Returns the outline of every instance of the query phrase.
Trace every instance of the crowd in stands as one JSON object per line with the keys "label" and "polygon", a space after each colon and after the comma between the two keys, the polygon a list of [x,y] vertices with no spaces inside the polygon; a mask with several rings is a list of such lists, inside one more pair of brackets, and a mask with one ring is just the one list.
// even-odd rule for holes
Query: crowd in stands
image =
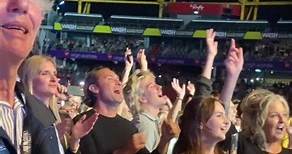
{"label": "crowd in stands", "polygon": [[62,40],[59,42],[52,43],[50,50],[53,49],[60,49],[72,51],[85,52],[107,53],[114,54],[122,54],[127,46],[132,46],[130,47],[134,50],[143,45],[143,39],[135,37],[131,37],[115,36],[116,37],[107,36],[101,37],[103,36],[99,37],[92,37],[92,39],[90,39],[90,42],[86,42],[85,38],[81,39],[80,38],[74,39],[70,39]]}
{"label": "crowd in stands", "polygon": [[[150,38],[149,46],[145,46],[143,38],[136,37],[132,36],[93,36],[89,43],[86,42],[85,38],[79,37],[81,38],[73,39],[69,37],[67,39],[61,40],[58,42],[49,41],[45,44],[51,44],[50,47],[45,48],[46,51],[57,49],[60,49],[72,51],[90,52],[103,53],[108,53],[113,54],[122,55],[125,48],[129,45],[133,50],[133,51],[137,52],[139,48],[145,48],[149,56],[153,57],[176,58],[196,58],[200,59],[204,58],[206,53],[205,43],[202,39],[180,38],[170,38],[166,37],[158,38]],[[292,57],[292,51],[291,40],[283,40],[271,40],[253,41],[239,40],[238,44],[246,49],[244,53],[245,58],[249,61],[275,61],[273,60],[282,61],[291,61]],[[218,54],[218,59],[224,59],[226,55],[225,49],[229,47],[230,41],[225,39],[221,40],[218,40],[220,43],[218,47],[220,52]]]}
{"label": "crowd in stands", "polygon": [[[0,154],[71,154],[75,153],[88,154],[163,154],[167,153],[176,154],[217,154],[230,153],[249,154],[253,153],[260,154],[271,153],[292,154],[292,129],[289,102],[281,95],[266,89],[256,89],[248,92],[244,98],[239,100],[239,110],[233,98],[233,94],[244,89],[244,85],[237,84],[244,65],[244,49],[236,45],[236,41],[231,38],[224,60],[224,76],[217,86],[221,89],[216,89],[216,83],[213,83],[212,74],[215,59],[219,52],[218,47],[219,42],[215,40],[216,32],[212,29],[206,30],[206,45],[205,63],[196,79],[187,82],[176,78],[171,79],[171,87],[174,91],[172,100],[166,93],[149,66],[145,48],[139,48],[136,53],[128,46],[124,51],[124,67],[120,78],[117,72],[109,67],[99,66],[88,71],[84,80],[83,92],[79,87],[72,87],[69,82],[65,85],[61,84],[58,74],[57,64],[52,57],[44,55],[29,55],[34,45],[43,17],[44,12],[48,10],[49,1],[16,0],[0,0],[0,17],[1,21],[0,34],[0,124]],[[68,48],[74,48],[74,42],[69,40]],[[135,67],[134,55],[137,62]],[[165,78],[162,74],[159,78]],[[104,41],[103,45],[109,43]]]}

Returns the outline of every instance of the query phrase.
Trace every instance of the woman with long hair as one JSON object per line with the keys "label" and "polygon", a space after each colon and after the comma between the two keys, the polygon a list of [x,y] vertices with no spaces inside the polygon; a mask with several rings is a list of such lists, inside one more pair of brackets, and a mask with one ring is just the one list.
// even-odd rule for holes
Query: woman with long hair
{"label": "woman with long hair", "polygon": [[224,107],[223,106],[219,99],[212,97],[208,97],[198,102],[193,99],[188,105],[184,112],[182,119],[182,125],[181,133],[178,140],[173,153],[178,154],[182,153],[185,154],[220,154],[224,151],[218,147],[217,143],[225,139],[225,135],[230,127],[230,122],[226,116]]}
{"label": "woman with long hair", "polygon": [[243,52],[242,48],[237,48],[235,44],[235,40],[232,39],[229,51],[226,59],[224,63],[227,71],[227,76],[225,80],[224,85],[219,98],[214,98],[211,96],[212,88],[210,79],[211,79],[212,66],[217,52],[218,43],[215,39],[216,33],[211,29],[206,31],[207,34],[206,41],[208,49],[207,61],[202,73],[203,80],[197,82],[196,86],[198,90],[195,94],[194,99],[186,106],[180,122],[181,133],[174,148],[174,154],[219,154],[224,153],[226,149],[220,146],[220,148],[218,143],[225,140],[225,136],[230,127],[230,122],[228,116],[231,100],[236,83],[243,66]]}
{"label": "woman with long hair", "polygon": [[[61,120],[59,112],[59,108],[57,106],[57,96],[64,92],[65,92],[64,87],[59,84],[59,80],[57,77],[56,63],[55,63],[54,59],[48,56],[39,55],[35,55],[27,59],[24,63],[20,72],[21,80],[23,81],[24,85],[33,96],[47,108],[51,111],[49,115],[45,115],[43,116],[55,117],[48,123],[56,125],[61,141],[64,143],[66,149],[70,147],[72,151],[76,152],[78,150],[79,142],[80,138],[87,134],[91,129],[97,118],[97,114],[85,120],[85,117],[81,118],[74,126],[72,120],[70,117]],[[88,122],[82,123],[85,121],[84,120]]]}
{"label": "woman with long hair", "polygon": [[283,154],[291,154],[292,150],[290,149],[283,148],[281,144],[284,137],[287,132],[288,127],[292,127],[288,125],[289,113],[289,108],[288,103],[283,97],[268,90],[262,89],[258,89],[253,91],[247,96],[243,100],[241,105],[242,115],[242,132],[241,137],[239,141],[239,148],[238,153],[243,154],[257,153],[258,154],[272,153]]}

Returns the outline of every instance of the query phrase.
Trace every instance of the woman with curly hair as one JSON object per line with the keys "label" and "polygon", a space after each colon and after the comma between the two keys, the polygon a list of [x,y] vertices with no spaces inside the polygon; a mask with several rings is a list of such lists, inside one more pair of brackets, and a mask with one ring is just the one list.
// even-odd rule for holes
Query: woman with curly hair
{"label": "woman with curly hair", "polygon": [[238,153],[242,154],[255,153],[259,154],[263,153],[291,154],[292,150],[290,149],[283,148],[281,144],[282,140],[287,132],[289,115],[289,107],[287,101],[281,96],[270,91],[262,89],[252,91],[247,97],[245,97],[241,105],[242,113],[242,133],[239,140],[239,148]]}

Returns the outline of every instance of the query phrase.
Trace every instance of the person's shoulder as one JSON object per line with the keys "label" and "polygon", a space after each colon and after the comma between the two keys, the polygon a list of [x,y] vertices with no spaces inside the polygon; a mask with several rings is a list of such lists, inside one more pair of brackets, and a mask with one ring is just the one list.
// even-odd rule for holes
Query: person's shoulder
{"label": "person's shoulder", "polygon": [[246,136],[248,135],[242,132],[239,132],[238,143],[238,150],[240,154],[250,154],[252,153],[259,154],[263,152],[257,145],[258,144],[253,143],[249,136]]}
{"label": "person's shoulder", "polygon": [[6,152],[10,154],[16,154],[16,150],[10,140],[6,133],[2,128],[1,126],[0,129],[0,153],[2,154],[1,152],[5,153]]}

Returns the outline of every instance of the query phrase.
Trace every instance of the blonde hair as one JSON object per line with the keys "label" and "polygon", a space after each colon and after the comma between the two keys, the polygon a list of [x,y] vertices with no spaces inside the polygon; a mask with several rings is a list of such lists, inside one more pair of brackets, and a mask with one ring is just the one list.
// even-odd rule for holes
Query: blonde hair
{"label": "blonde hair", "polygon": [[148,71],[143,71],[138,69],[130,76],[128,81],[124,89],[125,100],[127,104],[128,104],[130,109],[133,114],[134,115],[142,111],[140,104],[139,99],[144,93],[145,88],[141,88],[141,82],[149,78],[155,78],[154,74],[151,72],[147,70]]}
{"label": "blonde hair", "polygon": [[264,132],[263,128],[265,124],[268,114],[269,107],[272,103],[277,102],[281,102],[287,110],[287,111],[289,115],[289,109],[287,101],[281,96],[274,93],[268,90],[262,89],[257,89],[250,93],[249,95],[244,98],[242,103],[240,107],[241,107],[242,113],[242,127],[243,133],[245,136],[250,138],[252,142],[256,144],[260,149],[265,150],[266,148],[266,136]]}
{"label": "blonde hair", "polygon": [[[32,95],[34,95],[33,88],[33,79],[40,73],[42,64],[46,62],[51,62],[56,68],[56,64],[55,61],[52,57],[40,55],[34,55],[23,62],[20,72],[20,77],[24,85]],[[57,102],[57,98],[54,96],[53,95],[50,99],[49,103],[49,107],[52,111],[54,115],[57,120],[57,122],[59,122],[61,121],[60,116],[58,112]]]}

